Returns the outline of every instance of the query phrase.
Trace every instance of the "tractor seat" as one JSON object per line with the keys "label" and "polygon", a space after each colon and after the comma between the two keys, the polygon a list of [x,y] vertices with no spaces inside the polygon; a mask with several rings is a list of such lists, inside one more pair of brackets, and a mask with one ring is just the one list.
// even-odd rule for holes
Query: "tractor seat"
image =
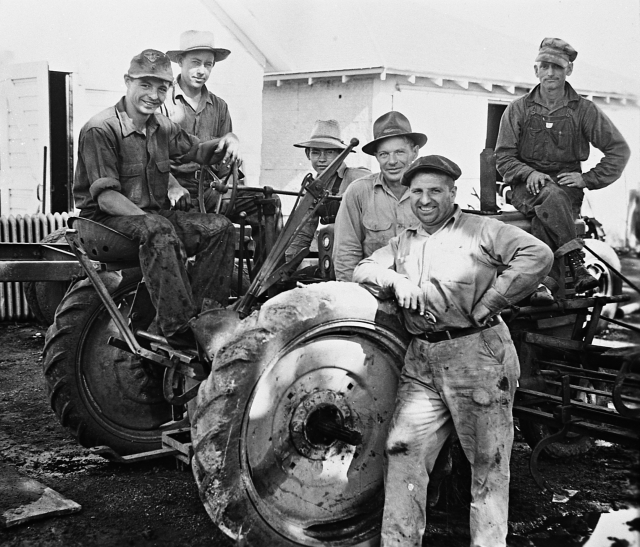
{"label": "tractor seat", "polygon": [[117,263],[124,267],[121,263],[133,263],[129,267],[138,265],[139,259],[139,245],[129,237],[113,229],[86,218],[76,217],[69,217],[68,222],[69,228],[76,229],[82,246],[90,259],[105,263]]}

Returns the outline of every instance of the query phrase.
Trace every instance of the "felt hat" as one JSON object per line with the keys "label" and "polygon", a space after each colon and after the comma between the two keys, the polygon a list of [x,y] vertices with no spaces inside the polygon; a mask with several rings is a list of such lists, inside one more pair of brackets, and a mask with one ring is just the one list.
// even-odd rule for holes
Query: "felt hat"
{"label": "felt hat", "polygon": [[404,174],[402,179],[401,184],[408,187],[416,173],[423,171],[431,171],[433,170],[441,172],[449,176],[455,181],[461,176],[461,171],[458,165],[444,156],[436,155],[431,155],[427,156],[421,157],[414,161]]}
{"label": "felt hat", "polygon": [[362,151],[370,155],[375,155],[377,148],[379,142],[390,137],[398,137],[405,136],[411,139],[420,149],[427,141],[427,136],[422,133],[412,132],[411,126],[409,121],[402,113],[395,111],[391,111],[378,118],[374,123],[373,129],[374,139],[362,147]]}
{"label": "felt hat", "polygon": [[146,49],[132,59],[130,65],[127,75],[132,78],[152,77],[172,83],[174,78],[170,60],[163,52],[152,49]]}
{"label": "felt hat", "polygon": [[569,64],[575,60],[577,56],[577,52],[573,47],[563,40],[558,38],[544,38],[540,45],[539,51],[535,61],[545,61],[553,63],[565,68],[567,68]]}
{"label": "felt hat", "polygon": [[182,33],[180,37],[180,49],[167,51],[166,55],[174,62],[178,63],[178,57],[190,51],[203,50],[213,51],[215,63],[224,60],[231,54],[229,50],[221,48],[216,48],[214,42],[214,36],[212,32],[206,31],[189,30]]}
{"label": "felt hat", "polygon": [[339,123],[335,120],[316,120],[308,140],[303,142],[297,143],[292,146],[302,148],[335,149],[345,150],[346,145],[340,138],[340,128]]}

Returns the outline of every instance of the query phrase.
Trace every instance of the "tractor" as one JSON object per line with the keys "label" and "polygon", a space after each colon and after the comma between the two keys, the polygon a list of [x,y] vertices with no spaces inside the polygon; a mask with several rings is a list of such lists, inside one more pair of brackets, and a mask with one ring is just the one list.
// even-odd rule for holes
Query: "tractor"
{"label": "tractor", "polygon": [[[378,543],[383,502],[383,449],[408,340],[394,301],[379,301],[358,284],[331,281],[332,226],[325,226],[319,234],[317,274],[306,278],[295,273],[305,255],[305,250],[287,264],[283,254],[297,230],[329,197],[329,180],[357,142],[355,138],[324,172],[305,186],[287,223],[259,269],[252,267],[250,234],[242,219],[238,227],[236,298],[227,309],[206,300],[199,315],[191,322],[198,346],[178,351],[153,329],[155,315],[138,266],[136,246],[127,237],[85,219],[72,219],[65,239],[87,276],[71,285],[58,306],[44,347],[44,374],[51,404],[62,425],[84,446],[109,459],[123,463],[171,456],[191,466],[203,503],[213,522],[227,535],[245,545],[366,546]],[[562,298],[552,306],[537,309],[524,303],[503,311],[519,353],[522,373],[513,412],[525,437],[532,447],[531,470],[541,487],[563,494],[540,475],[536,464],[539,454],[563,455],[587,450],[594,437],[630,445],[638,442],[640,371],[632,356],[620,354],[594,343],[594,335],[608,317],[605,311],[626,298],[618,295],[575,295],[568,276]],[[481,182],[481,213],[530,229],[520,213],[501,213],[495,206],[495,167]],[[604,247],[596,245],[593,260],[607,284],[615,267],[602,258]],[[483,154],[484,174],[491,171],[491,154]],[[235,181],[231,193],[257,190],[240,188]],[[273,189],[263,189],[267,203]]]}

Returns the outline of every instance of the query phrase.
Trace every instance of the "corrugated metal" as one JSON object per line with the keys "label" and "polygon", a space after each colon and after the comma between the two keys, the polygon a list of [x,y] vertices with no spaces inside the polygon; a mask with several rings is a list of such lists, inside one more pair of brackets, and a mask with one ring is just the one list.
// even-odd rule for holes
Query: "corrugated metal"
{"label": "corrugated metal", "polygon": [[[34,243],[40,241],[49,234],[60,228],[67,226],[68,213],[59,213],[49,214],[0,216],[0,242],[13,242]],[[33,317],[23,293],[21,282],[1,282],[0,287],[0,321],[33,319]]]}

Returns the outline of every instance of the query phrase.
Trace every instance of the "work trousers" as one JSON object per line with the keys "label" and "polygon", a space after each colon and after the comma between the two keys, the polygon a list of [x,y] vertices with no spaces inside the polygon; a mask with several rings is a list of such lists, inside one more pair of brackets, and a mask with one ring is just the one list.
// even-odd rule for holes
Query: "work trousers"
{"label": "work trousers", "polygon": [[[232,222],[220,215],[164,211],[142,215],[110,217],[102,221],[103,224],[133,238],[139,245],[140,264],[151,300],[156,309],[158,323],[164,335],[169,336],[186,326],[188,321],[200,310],[204,298],[212,299],[223,305],[227,303],[234,263],[235,241],[235,232]],[[195,260],[187,275],[185,262],[187,258],[195,255]]]}
{"label": "work trousers", "polygon": [[519,374],[519,363],[507,326],[501,324],[471,335],[435,343],[413,338],[406,355],[385,452],[385,500],[382,530],[382,547],[399,546],[421,546],[426,524],[427,486],[438,454],[449,435],[455,429],[472,471],[470,521],[471,547],[500,547],[506,545],[508,510],[509,466],[513,437],[512,405]]}
{"label": "work trousers", "polygon": [[545,242],[554,252],[554,263],[549,274],[559,285],[563,287],[564,271],[564,255],[574,250],[582,249],[583,243],[576,235],[575,220],[579,216],[584,194],[582,189],[558,185],[555,181],[545,185],[537,195],[530,194],[525,183],[519,183],[512,186],[512,203],[514,207],[531,219],[532,235]]}

